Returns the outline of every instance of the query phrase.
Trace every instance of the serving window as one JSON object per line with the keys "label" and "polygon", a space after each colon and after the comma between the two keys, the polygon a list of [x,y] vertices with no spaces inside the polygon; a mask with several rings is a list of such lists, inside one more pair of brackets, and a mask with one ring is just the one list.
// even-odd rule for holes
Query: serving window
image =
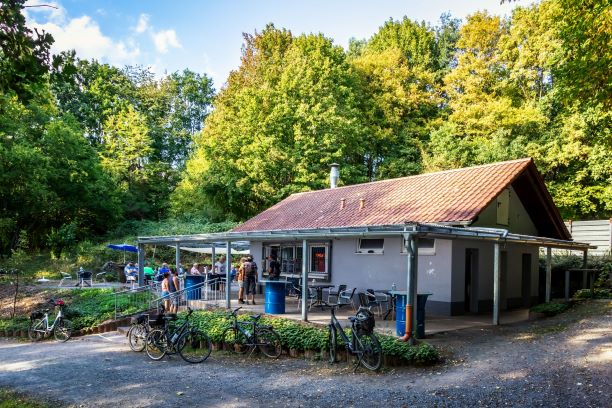
{"label": "serving window", "polygon": [[[302,272],[303,249],[302,245],[291,243],[280,243],[276,244],[263,244],[263,276],[268,277],[267,271],[269,262],[268,257],[271,255],[276,256],[281,268],[281,276],[289,278],[301,278]],[[309,279],[329,280],[330,272],[330,243],[309,243],[308,248],[308,256],[307,263]]]}

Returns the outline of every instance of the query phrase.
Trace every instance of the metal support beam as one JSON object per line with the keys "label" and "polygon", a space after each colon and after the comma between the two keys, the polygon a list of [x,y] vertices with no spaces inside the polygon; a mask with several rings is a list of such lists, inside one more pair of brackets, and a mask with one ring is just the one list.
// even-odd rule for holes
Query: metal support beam
{"label": "metal support beam", "polygon": [[175,262],[177,273],[181,274],[180,273],[180,253],[181,253],[180,249],[180,245],[178,242],[175,247]]}
{"label": "metal support beam", "polygon": [[231,243],[229,240],[226,244],[226,286],[225,284],[226,290],[226,308],[230,309],[231,305],[231,271],[232,267],[231,258]]}
{"label": "metal support beam", "polygon": [[500,267],[501,257],[500,244],[496,242],[494,245],[494,268],[493,273],[494,273],[493,308],[493,325],[499,325],[500,294]]}
{"label": "metal support beam", "polygon": [[214,274],[214,273],[218,273],[215,271],[216,257],[216,249],[214,243],[211,248],[211,261],[212,269],[210,272]]}
{"label": "metal support beam", "polygon": [[546,303],[550,302],[551,298],[551,282],[552,260],[552,251],[551,247],[547,247],[546,252],[546,284],[545,282],[546,287],[545,292],[545,301]]}
{"label": "metal support beam", "polygon": [[565,272],[565,300],[566,302],[569,301],[570,283],[570,272],[571,271],[567,270]]}
{"label": "metal support beam", "polygon": [[307,301],[309,296],[308,285],[308,270],[307,266],[308,252],[307,240],[303,240],[302,263],[302,300],[301,298],[302,305],[302,320],[307,322],[308,318]]}
{"label": "metal support beam", "polygon": [[[583,282],[582,286],[585,290],[588,286],[588,276],[589,272],[585,271],[583,271]],[[587,269],[587,261],[588,251],[584,250],[586,251],[583,251],[583,256],[582,269]]]}
{"label": "metal support beam", "polygon": [[139,286],[143,286],[144,280],[144,273],[145,253],[144,244],[139,244],[138,247],[138,282]]}
{"label": "metal support beam", "polygon": [[412,329],[413,329],[411,339],[414,344],[417,337],[418,317],[418,251],[418,236],[414,236],[412,242],[412,276],[413,274],[412,283],[412,302],[413,324]]}

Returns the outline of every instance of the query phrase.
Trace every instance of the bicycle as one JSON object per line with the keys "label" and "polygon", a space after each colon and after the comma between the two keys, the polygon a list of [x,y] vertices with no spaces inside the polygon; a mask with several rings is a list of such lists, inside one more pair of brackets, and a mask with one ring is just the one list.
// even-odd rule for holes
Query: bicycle
{"label": "bicycle", "polygon": [[228,318],[234,319],[230,326],[226,328],[222,334],[222,342],[224,347],[237,354],[244,354],[250,351],[249,356],[257,347],[265,355],[270,358],[278,358],[282,352],[280,336],[274,330],[271,325],[260,325],[258,322],[261,316],[260,314],[249,316],[253,321],[238,321],[237,312],[242,308],[239,307],[233,311],[228,313]]}
{"label": "bicycle", "polygon": [[187,363],[200,363],[206,360],[211,353],[211,342],[208,336],[203,332],[191,326],[189,322],[189,318],[194,311],[188,307],[188,312],[184,321],[181,326],[174,330],[170,329],[169,321],[177,319],[176,315],[164,315],[162,320],[165,320],[164,329],[156,329],[152,330],[147,334],[145,342],[145,348],[148,356],[154,360],[159,360],[167,354],[172,354],[177,352]]}
{"label": "bicycle", "polygon": [[41,340],[49,335],[53,332],[56,341],[65,342],[72,336],[73,326],[72,322],[64,318],[63,309],[65,302],[60,299],[59,300],[51,299],[48,301],[55,307],[59,307],[59,311],[51,325],[49,325],[49,309],[38,310],[31,313],[30,318],[31,322],[28,329],[28,336],[31,341],[37,341]]}
{"label": "bicycle", "polygon": [[331,321],[328,326],[329,332],[328,336],[329,344],[329,363],[335,363],[337,354],[337,337],[340,336],[344,342],[347,352],[358,357],[358,360],[353,371],[361,364],[367,369],[373,371],[378,371],[382,364],[382,349],[377,338],[373,333],[374,323],[374,318],[371,312],[367,308],[360,307],[355,316],[351,316],[348,318],[351,323],[350,332],[350,338],[346,334],[340,323],[335,315],[335,307],[331,308]]}
{"label": "bicycle", "polygon": [[131,319],[131,326],[127,334],[129,345],[132,351],[139,352],[143,351],[146,346],[146,338],[150,331],[155,327],[161,326],[163,324],[164,308],[162,304],[160,313],[155,320],[151,320],[149,314],[141,314],[137,316],[133,316]]}

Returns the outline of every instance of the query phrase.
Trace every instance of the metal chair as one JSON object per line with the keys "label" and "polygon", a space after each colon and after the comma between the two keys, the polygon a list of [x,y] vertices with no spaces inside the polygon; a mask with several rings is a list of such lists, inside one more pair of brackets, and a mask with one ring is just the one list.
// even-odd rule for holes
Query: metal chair
{"label": "metal chair", "polygon": [[355,305],[354,307],[353,299],[356,289],[356,288],[351,289],[353,290],[347,291],[343,291],[339,293],[336,304],[339,308],[345,305],[350,305],[355,311]]}
{"label": "metal chair", "polygon": [[368,294],[363,292],[359,292],[358,295],[359,306],[371,310],[372,307],[378,307],[378,303],[374,300],[372,300]]}
{"label": "metal chair", "polygon": [[383,314],[383,309],[382,307],[384,303],[386,305],[385,309],[388,309],[389,305],[389,299],[387,295],[382,293],[377,293],[372,289],[366,289],[366,294],[368,297],[372,306],[377,308],[381,317]]}
{"label": "metal chair", "polygon": [[64,282],[64,281],[69,280],[73,279],[72,278],[71,274],[64,272],[60,272],[60,274],[62,277],[59,283],[58,287],[61,287]]}
{"label": "metal chair", "polygon": [[79,281],[78,285],[82,288],[86,285],[90,287],[94,286],[93,285],[93,273],[92,271],[88,271],[80,270],[78,273],[78,277]]}
{"label": "metal chair", "polygon": [[328,303],[331,303],[330,298],[333,297],[338,298],[339,294],[347,289],[347,285],[339,285],[337,291],[334,291],[333,288],[329,290],[327,300]]}
{"label": "metal chair", "polygon": [[[315,289],[309,287],[308,290],[308,294],[307,299],[309,311],[314,302],[317,298],[317,294]],[[302,309],[301,308],[302,300],[301,291],[300,289],[300,294],[298,297],[298,310]]]}

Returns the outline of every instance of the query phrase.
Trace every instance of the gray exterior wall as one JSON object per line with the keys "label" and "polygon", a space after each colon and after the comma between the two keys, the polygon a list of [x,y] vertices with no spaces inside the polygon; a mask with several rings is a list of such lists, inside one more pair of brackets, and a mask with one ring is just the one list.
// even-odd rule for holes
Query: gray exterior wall
{"label": "gray exterior wall", "polygon": [[479,227],[501,228],[507,229],[511,232],[520,234],[533,235],[539,235],[529,215],[512,187],[510,187],[509,202],[509,220],[508,225],[498,224],[497,221],[497,201],[495,200],[491,203],[479,214],[478,219],[470,226]]}

